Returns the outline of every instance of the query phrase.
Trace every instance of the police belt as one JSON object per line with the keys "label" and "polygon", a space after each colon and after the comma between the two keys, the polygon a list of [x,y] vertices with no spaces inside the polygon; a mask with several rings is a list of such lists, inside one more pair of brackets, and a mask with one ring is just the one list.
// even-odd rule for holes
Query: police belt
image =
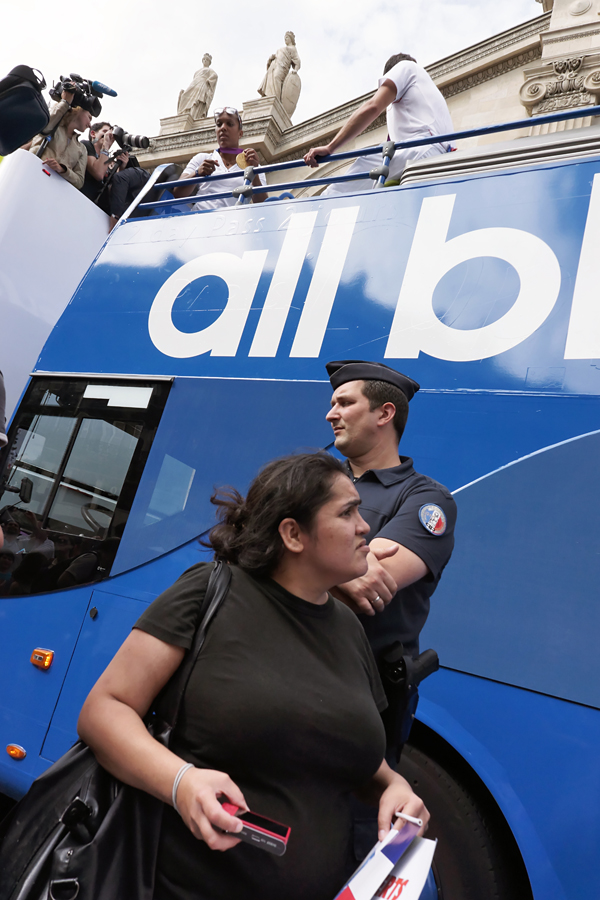
{"label": "police belt", "polygon": [[378,659],[378,667],[389,706],[381,713],[385,729],[387,745],[391,748],[399,748],[406,740],[412,724],[411,698],[416,697],[418,685],[427,677],[439,669],[439,655],[432,649],[425,650],[417,657],[406,655],[402,642],[396,641],[382,651]]}

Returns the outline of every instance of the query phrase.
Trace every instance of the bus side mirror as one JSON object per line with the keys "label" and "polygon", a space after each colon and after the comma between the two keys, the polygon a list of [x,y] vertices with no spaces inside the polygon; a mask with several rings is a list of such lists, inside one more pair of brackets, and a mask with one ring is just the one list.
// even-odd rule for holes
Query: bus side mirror
{"label": "bus side mirror", "polygon": [[19,498],[23,503],[28,504],[31,502],[33,487],[33,482],[29,477],[24,477],[21,481],[19,491]]}

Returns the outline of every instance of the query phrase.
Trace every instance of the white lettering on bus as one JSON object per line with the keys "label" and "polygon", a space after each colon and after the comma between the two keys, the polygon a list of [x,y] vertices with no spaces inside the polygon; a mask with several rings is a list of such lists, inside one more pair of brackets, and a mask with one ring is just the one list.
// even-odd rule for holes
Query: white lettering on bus
{"label": "white lettering on bus", "polygon": [[[560,289],[561,275],[559,263],[550,247],[539,238],[527,232],[511,228],[488,228],[475,230],[446,241],[456,194],[425,198],[422,204],[385,354],[385,358],[417,358],[421,351],[435,358],[453,361],[470,361],[491,357],[510,349],[529,337],[545,320],[554,306]],[[520,291],[512,307],[501,318],[490,324],[473,330],[461,330],[444,325],[437,317],[433,308],[433,293],[440,279],[459,263],[484,255],[504,259],[515,268],[520,278]]]}
{"label": "white lettering on bus", "polygon": [[354,228],[359,211],[357,207],[343,207],[332,210],[310,286],[304,304],[301,316],[289,357],[318,357],[320,352]]}
{"label": "white lettering on bus", "polygon": [[[152,342],[164,354],[172,357],[186,358],[210,351],[211,356],[235,356],[268,251],[247,251],[241,258],[229,253],[207,254],[185,264],[168,278],[155,297],[149,316],[149,331]],[[359,209],[356,205],[332,210],[301,316],[290,356],[318,357],[341,276]],[[276,355],[317,215],[317,211],[291,215],[283,244],[249,354],[253,356],[271,357]],[[218,319],[206,328],[193,333],[180,332],[172,322],[172,308],[178,296],[190,282],[207,275],[217,275],[226,282],[229,292],[227,304]]]}
{"label": "white lettering on bus", "polygon": [[[241,257],[228,253],[218,253],[206,254],[184,264],[169,277],[159,290],[151,307],[148,325],[150,337],[157,349],[168,356],[178,358],[190,358],[209,351],[214,356],[235,357],[267,255],[268,250],[246,251]],[[193,281],[206,276],[218,276],[226,282],[228,289],[228,300],[219,317],[206,328],[192,333],[181,332],[172,322],[172,308],[179,294]]]}
{"label": "white lettering on bus", "polygon": [[586,225],[583,238],[579,263],[574,290],[569,327],[567,335],[564,359],[596,359],[600,357],[600,305],[598,295],[598,289],[600,281],[599,255],[600,225],[600,174],[594,176]]}
{"label": "white lettering on bus", "polygon": [[307,213],[297,214],[290,217],[284,241],[273,275],[269,289],[249,353],[250,357],[272,357],[276,356],[280,341],[312,233],[317,216],[317,211]]}
{"label": "white lettering on bus", "polygon": [[[526,231],[510,228],[477,229],[447,240],[456,195],[444,195],[423,200],[385,354],[386,358],[416,358],[421,351],[435,358],[453,361],[469,361],[492,357],[518,345],[542,325],[555,305],[562,275],[555,254],[543,240]],[[208,352],[213,356],[235,356],[267,257],[267,250],[247,251],[240,257],[230,253],[205,254],[187,263],[171,275],[156,294],[147,324],[152,342],[165,355],[184,359]],[[520,291],[511,309],[495,322],[477,329],[461,330],[441,323],[433,309],[433,294],[441,278],[459,263],[483,256],[499,257],[514,267],[520,279]],[[289,356],[293,357],[319,357],[359,210],[357,206],[332,209]],[[276,356],[318,214],[314,211],[291,215],[249,354],[254,357]],[[597,247],[600,240],[600,173],[594,179],[575,286],[564,359],[594,359],[600,357],[600,305],[597,301]],[[172,322],[172,308],[178,296],[192,281],[207,275],[216,275],[226,282],[229,294],[224,310],[211,325],[194,333],[181,332]]]}

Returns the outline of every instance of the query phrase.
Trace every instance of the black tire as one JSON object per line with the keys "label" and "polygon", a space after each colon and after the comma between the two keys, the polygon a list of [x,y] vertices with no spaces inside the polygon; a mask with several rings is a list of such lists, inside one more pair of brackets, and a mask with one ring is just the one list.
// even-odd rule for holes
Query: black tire
{"label": "black tire", "polygon": [[14,799],[0,793],[0,822],[4,819],[6,815],[10,812],[16,803]]}
{"label": "black tire", "polygon": [[440,900],[516,900],[520,895],[511,883],[507,861],[503,857],[502,840],[494,839],[482,810],[470,793],[436,762],[408,743],[403,749],[399,770],[426,804],[432,816],[426,837],[439,839],[434,859],[433,868]]}

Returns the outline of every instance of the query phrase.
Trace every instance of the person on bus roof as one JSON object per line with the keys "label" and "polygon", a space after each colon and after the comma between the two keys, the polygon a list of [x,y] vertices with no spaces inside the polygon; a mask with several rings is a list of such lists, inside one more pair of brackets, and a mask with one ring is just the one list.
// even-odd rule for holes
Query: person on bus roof
{"label": "person on bus roof", "polygon": [[[77,189],[81,189],[84,183],[87,158],[87,151],[79,141],[77,132],[83,133],[91,125],[92,113],[80,106],[71,107],[75,94],[63,89],[60,101],[53,105],[47,130],[48,134],[57,125],[52,138],[45,148],[41,157],[45,165],[60,175]],[[37,153],[45,138],[44,134],[35,136],[29,152]]]}
{"label": "person on bus roof", "polygon": [[[396,142],[452,133],[453,125],[445,99],[426,71],[408,54],[400,53],[389,58],[384,67],[383,75],[378,82],[378,88],[373,97],[361,105],[327,145],[313,148],[304,156],[305,163],[312,168],[319,165],[318,158],[334,153],[349,141],[357,137],[386,110],[386,116],[389,140]],[[380,165],[383,159],[378,155],[357,157],[345,174],[365,173],[365,179],[330,185],[321,196],[331,196],[370,188],[373,183],[368,176],[369,170]],[[398,179],[408,161],[437,155],[453,149],[451,144],[445,142],[397,150],[390,164],[389,180]]]}
{"label": "person on bus roof", "polygon": [[[211,195],[229,191],[236,187],[241,187],[244,182],[243,173],[245,166],[256,166],[260,164],[256,151],[250,147],[243,150],[239,145],[243,132],[241,116],[237,109],[230,107],[214,109],[216,135],[219,147],[211,153],[198,153],[189,162],[182,175],[182,179],[203,177],[207,180],[197,185],[174,188],[173,193],[176,198],[190,196],[194,194],[199,198],[192,208],[196,210],[213,209],[233,205],[237,202],[235,197],[211,199]],[[211,181],[211,175],[239,172],[239,178]],[[252,184],[258,186],[266,184],[264,173],[254,177]],[[257,203],[265,200],[267,194],[253,194],[252,202]],[[246,159],[242,161],[242,169],[238,164],[238,155],[243,152]]]}

